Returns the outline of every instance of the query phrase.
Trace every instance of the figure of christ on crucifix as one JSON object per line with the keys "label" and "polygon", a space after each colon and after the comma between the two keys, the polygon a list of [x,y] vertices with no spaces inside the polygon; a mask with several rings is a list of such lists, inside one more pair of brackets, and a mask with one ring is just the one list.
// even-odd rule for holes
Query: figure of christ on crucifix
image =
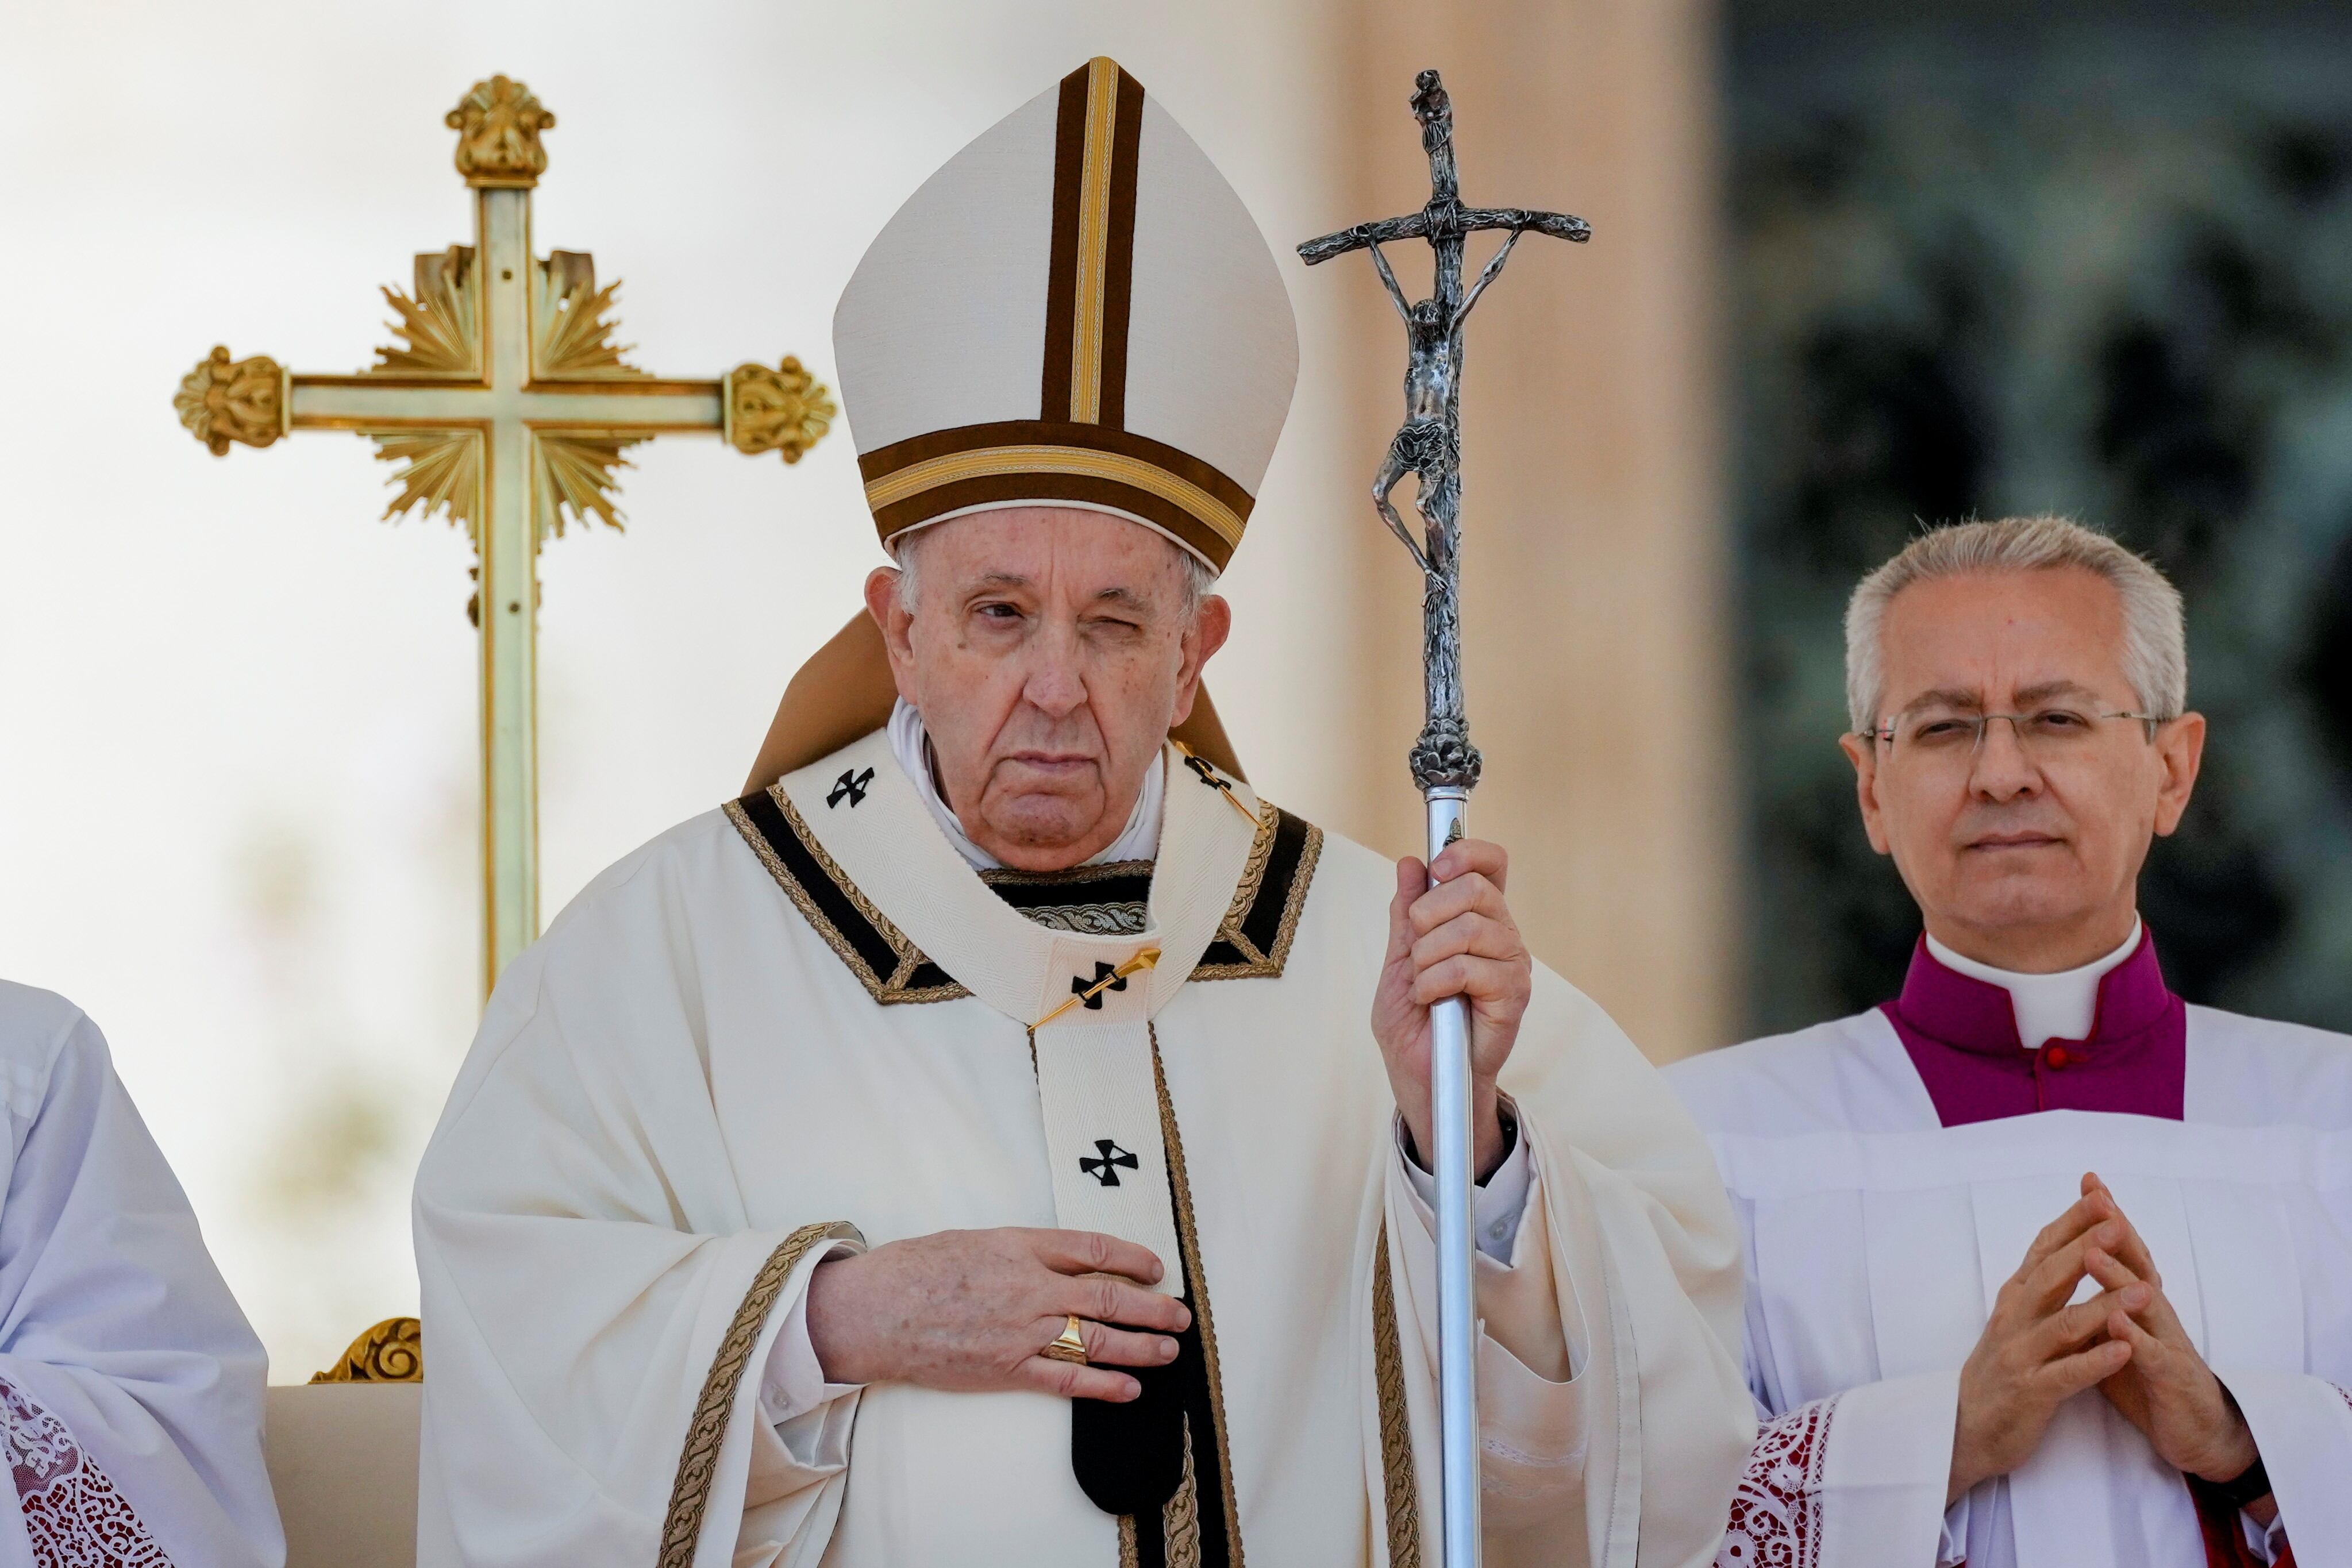
{"label": "figure of christ on crucifix", "polygon": [[[1530,230],[1576,243],[1590,240],[1590,225],[1572,215],[1541,210],[1469,208],[1462,205],[1452,138],[1451,103],[1436,70],[1423,70],[1411,101],[1431,170],[1432,197],[1422,212],[1357,226],[1301,244],[1298,254],[1310,266],[1358,249],[1366,249],[1407,329],[1406,417],[1390,444],[1371,493],[1384,524],[1405,544],[1424,574],[1424,653],[1427,722],[1412,755],[1412,771],[1422,788],[1475,786],[1481,763],[1468,738],[1459,667],[1459,393],[1465,320],[1484,290],[1498,276],[1520,235]],[[1409,303],[1381,246],[1388,241],[1425,238],[1433,251],[1432,294],[1417,303]],[[1466,235],[1480,229],[1507,231],[1503,244],[1465,294],[1460,276]],[[1407,472],[1417,476],[1415,506],[1423,522],[1423,539],[1415,541],[1390,498]]]}
{"label": "figure of christ on crucifix", "polygon": [[[1433,512],[1428,503],[1436,488],[1458,475],[1458,434],[1454,422],[1454,352],[1462,329],[1480,295],[1500,270],[1521,231],[1514,229],[1454,310],[1436,296],[1409,303],[1378,243],[1370,247],[1374,265],[1408,331],[1408,364],[1404,382],[1406,419],[1393,438],[1371,491],[1375,507],[1427,576],[1443,577],[1433,562],[1454,559],[1458,519]],[[1416,541],[1391,503],[1391,495],[1408,471],[1418,477],[1416,507],[1423,518],[1427,547]]]}

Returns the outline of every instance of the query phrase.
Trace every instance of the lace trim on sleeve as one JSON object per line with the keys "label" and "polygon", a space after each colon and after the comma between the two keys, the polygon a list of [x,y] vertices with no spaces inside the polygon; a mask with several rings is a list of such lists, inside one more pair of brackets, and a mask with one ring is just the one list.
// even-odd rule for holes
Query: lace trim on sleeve
{"label": "lace trim on sleeve", "polygon": [[173,1568],[171,1562],[111,1480],[80,1448],[68,1427],[42,1406],[5,1379],[0,1379],[0,1439],[4,1441],[37,1568]]}
{"label": "lace trim on sleeve", "polygon": [[1801,1406],[1762,1427],[1731,1501],[1727,1532],[1717,1558],[1717,1568],[1817,1568],[1822,1554],[1822,1485],[1829,1430],[1836,1401],[1835,1396]]}

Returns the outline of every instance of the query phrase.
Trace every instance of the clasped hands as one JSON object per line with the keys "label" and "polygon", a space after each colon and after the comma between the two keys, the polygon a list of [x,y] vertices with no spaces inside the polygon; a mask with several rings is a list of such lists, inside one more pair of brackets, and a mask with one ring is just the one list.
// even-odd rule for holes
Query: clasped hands
{"label": "clasped hands", "polygon": [[[1069,1397],[1126,1402],[1139,1396],[1139,1381],[1117,1368],[1164,1366],[1192,1319],[1183,1302],[1149,1289],[1162,1278],[1164,1262],[1145,1248],[1095,1232],[1010,1228],[942,1232],[899,1240],[817,1266],[809,1279],[805,1312],[811,1344],[826,1380],[845,1385],[900,1381],[940,1389],[968,1391],[1033,1389]],[[1502,895],[1508,859],[1490,841],[1460,840],[1436,858],[1437,883],[1417,859],[1400,862],[1388,944],[1370,1019],[1397,1103],[1418,1149],[1432,1151],[1429,1007],[1458,995],[1470,1003],[1474,1124],[1479,1174],[1490,1174],[1507,1155],[1495,1081],[1512,1049],[1532,990],[1532,962]],[[1075,1315],[1090,1364],[1060,1361],[1039,1354],[1061,1334]]]}
{"label": "clasped hands", "polygon": [[[2145,1245],[2104,1182],[2086,1173],[2078,1200],[2037,1236],[2015,1274],[2000,1288],[1984,1332],[1962,1369],[1947,1506],[1984,1479],[2012,1471],[2032,1456],[2061,1403],[2095,1385],[2169,1466],[2216,1483],[2236,1479],[2260,1457],[2245,1421],[2182,1328]],[[2263,1524],[2275,1515],[2275,1506],[2267,1496],[2247,1509]],[[2068,1304],[2086,1276],[2101,1287],[2099,1295]]]}

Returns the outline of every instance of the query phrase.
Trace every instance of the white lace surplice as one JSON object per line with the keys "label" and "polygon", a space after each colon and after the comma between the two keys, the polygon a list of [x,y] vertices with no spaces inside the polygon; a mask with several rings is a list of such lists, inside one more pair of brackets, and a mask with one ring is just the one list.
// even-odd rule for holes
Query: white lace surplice
{"label": "white lace surplice", "polygon": [[[1675,1074],[1714,1145],[1748,1241],[1748,1376],[1763,1418],[1780,1419],[1749,1470],[1732,1523],[1759,1557],[1807,1568],[1937,1559],[1958,1368],[1979,1335],[1992,1300],[2040,1229],[2074,1202],[2084,1170],[2101,1174],[2147,1242],[2186,1330],[2248,1415],[2302,1568],[2352,1562],[2352,1406],[2335,1385],[2352,1385],[2352,1054],[2336,1036],[2191,1008],[2185,1121],[2061,1111],[1944,1129],[1893,1030],[1876,1012],[1721,1054]],[[1958,1546],[1973,1568],[2116,1563],[2204,1568],[2200,1528],[2182,1481],[2095,1389],[2063,1406],[2032,1461],[1969,1496]]]}

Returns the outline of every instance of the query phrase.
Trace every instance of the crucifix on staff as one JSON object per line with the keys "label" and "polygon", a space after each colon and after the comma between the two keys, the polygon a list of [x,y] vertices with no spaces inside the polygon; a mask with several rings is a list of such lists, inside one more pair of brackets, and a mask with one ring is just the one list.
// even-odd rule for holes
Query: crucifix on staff
{"label": "crucifix on staff", "polygon": [[[1411,101],[1430,167],[1433,195],[1419,213],[1360,225],[1303,243],[1297,252],[1310,267],[1358,249],[1370,249],[1378,275],[1407,328],[1406,413],[1372,486],[1373,505],[1423,571],[1425,724],[1410,754],[1410,768],[1424,798],[1429,863],[1465,832],[1466,798],[1480,778],[1481,756],[1469,738],[1460,668],[1459,397],[1466,319],[1484,290],[1498,277],[1519,236],[1528,230],[1579,243],[1591,239],[1591,225],[1572,215],[1541,210],[1468,207],[1462,204],[1453,145],[1451,103],[1436,70],[1419,72]],[[1469,1008],[1459,997],[1431,1008],[1431,1070],[1436,1190],[1443,1568],[1476,1568],[1480,1552],[1480,1483],[1473,1269],[1474,1162]],[[1408,238],[1425,238],[1433,253],[1432,294],[1409,303],[1380,246]],[[1478,230],[1507,230],[1507,237],[1465,294],[1460,280],[1465,239]],[[1424,527],[1417,544],[1392,505],[1390,496],[1407,472],[1416,476],[1415,507]]]}
{"label": "crucifix on staff", "polygon": [[746,361],[716,380],[661,379],[626,361],[610,313],[617,283],[597,288],[589,254],[533,251],[530,194],[548,161],[540,138],[556,120],[523,84],[501,75],[477,83],[446,119],[458,135],[455,164],[475,194],[475,243],[416,256],[412,293],[385,288],[400,344],[379,350],[377,365],[350,375],[289,372],[267,355],[238,360],[218,346],[183,380],[174,402],[184,424],[218,456],[234,443],[264,448],[295,429],[341,430],[372,438],[381,458],[401,464],[386,517],[445,510],[477,546],[477,592],[468,611],[481,635],[483,988],[538,935],[536,698],[537,549],[571,522],[622,526],[613,499],[626,448],[662,434],[715,434],[746,455],[776,452],[792,464],[825,434],[835,409],[825,388],[790,355],[774,369]]}
{"label": "crucifix on staff", "polygon": [[[1425,790],[1433,785],[1475,786],[1481,762],[1468,741],[1460,676],[1459,639],[1459,385],[1463,368],[1465,323],[1481,294],[1500,272],[1521,234],[1531,231],[1581,244],[1591,239],[1591,226],[1573,215],[1542,210],[1471,207],[1462,204],[1452,137],[1451,101],[1435,69],[1420,72],[1412,103],[1430,166],[1432,197],[1420,212],[1357,225],[1300,244],[1298,253],[1309,267],[1360,249],[1369,249],[1382,282],[1407,327],[1406,418],[1391,443],[1372,490],[1377,509],[1425,573],[1424,615],[1427,723],[1412,754],[1412,772]],[[1409,304],[1381,249],[1382,243],[1425,238],[1433,254],[1432,295]],[[1507,236],[1465,295],[1461,278],[1465,239],[1480,230],[1507,230]],[[1408,471],[1417,476],[1416,509],[1423,521],[1424,540],[1417,545],[1391,505],[1390,495]]]}

